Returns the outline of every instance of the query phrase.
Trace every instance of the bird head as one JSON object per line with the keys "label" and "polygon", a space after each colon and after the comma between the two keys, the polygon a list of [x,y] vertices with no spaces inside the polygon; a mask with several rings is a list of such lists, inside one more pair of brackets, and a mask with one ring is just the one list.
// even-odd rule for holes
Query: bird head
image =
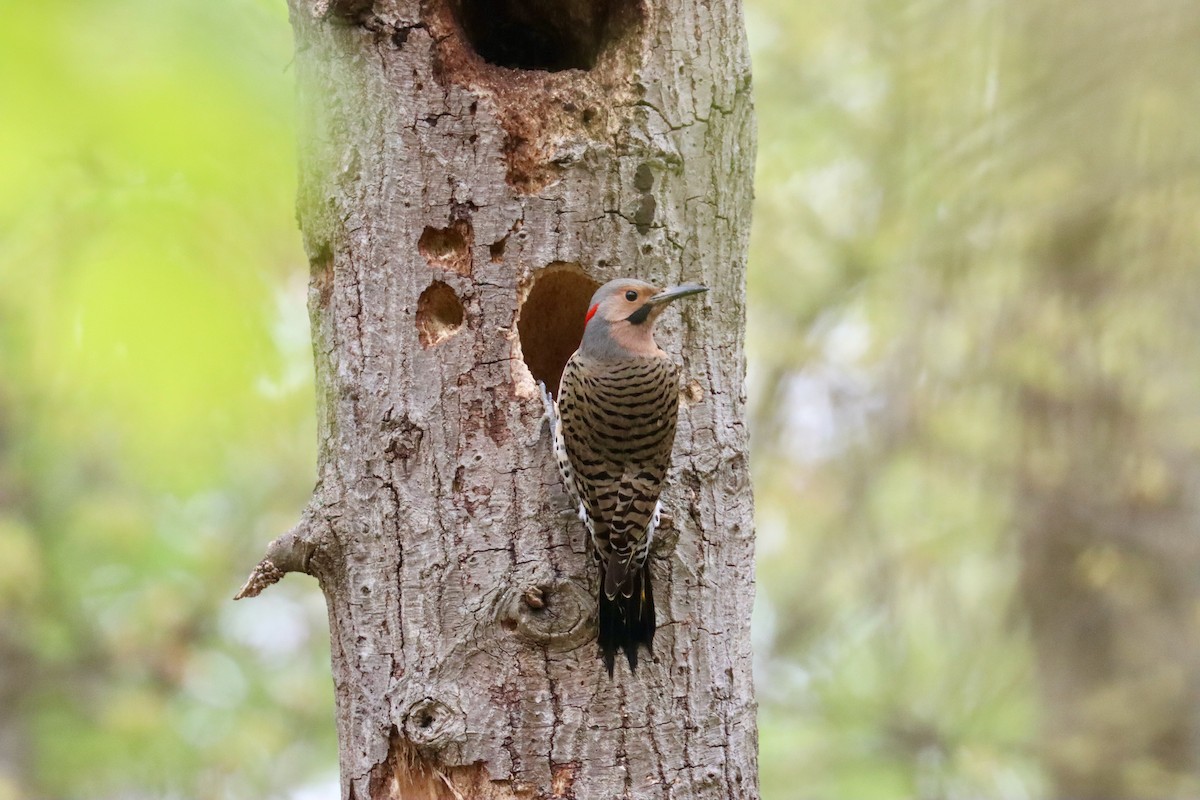
{"label": "bird head", "polygon": [[603,360],[623,357],[656,355],[659,351],[653,337],[653,326],[656,319],[671,302],[677,299],[706,292],[707,288],[698,284],[684,284],[661,289],[645,281],[624,278],[610,281],[599,288],[590,300],[580,349],[584,355]]}

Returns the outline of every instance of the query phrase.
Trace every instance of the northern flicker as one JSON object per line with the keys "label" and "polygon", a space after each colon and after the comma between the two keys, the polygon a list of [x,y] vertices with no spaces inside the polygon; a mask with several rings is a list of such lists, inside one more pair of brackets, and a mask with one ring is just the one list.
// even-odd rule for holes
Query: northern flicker
{"label": "northern flicker", "polygon": [[659,499],[671,458],[678,414],[679,368],[656,343],[653,336],[654,321],[672,300],[708,291],[695,283],[660,289],[641,280],[616,279],[598,289],[589,303],[582,342],[564,367],[556,402],[542,392],[554,429],[556,458],[568,493],[591,538],[593,556],[599,570],[598,613],[598,643],[608,674],[612,677],[616,652],[623,649],[632,672],[636,667],[639,645],[651,649],[656,626],[653,594],[647,560],[661,511]]}

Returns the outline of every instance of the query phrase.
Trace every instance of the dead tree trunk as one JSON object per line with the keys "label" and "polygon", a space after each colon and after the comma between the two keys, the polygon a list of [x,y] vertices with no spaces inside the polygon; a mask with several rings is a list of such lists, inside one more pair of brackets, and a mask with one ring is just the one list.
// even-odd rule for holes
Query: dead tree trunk
{"label": "dead tree trunk", "polygon": [[[752,513],[743,418],[744,277],[754,147],[747,50],[738,0],[377,0],[291,0],[301,109],[299,217],[311,263],[310,307],[319,392],[319,481],[299,526],[272,545],[245,593],[252,594],[287,570],[315,574],[327,596],[344,798],[756,797],[756,738],[749,633],[753,588]],[[653,562],[660,623],[654,660],[633,676],[623,669],[610,681],[596,657],[592,574],[581,524],[558,513],[565,503],[540,417],[535,379],[553,386],[581,334],[586,303],[597,283],[619,276],[707,283],[708,298],[667,317],[659,342],[683,361],[684,404],[665,506],[671,517]]]}

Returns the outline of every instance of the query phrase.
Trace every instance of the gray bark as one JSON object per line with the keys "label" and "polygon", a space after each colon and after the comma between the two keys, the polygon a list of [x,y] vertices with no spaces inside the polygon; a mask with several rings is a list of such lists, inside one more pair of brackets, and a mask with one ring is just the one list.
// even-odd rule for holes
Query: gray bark
{"label": "gray bark", "polygon": [[[320,441],[318,485],[298,527],[276,542],[242,594],[253,595],[287,571],[304,570],[318,577],[328,603],[344,798],[757,797],[756,740],[749,630],[753,590],[753,534],[743,390],[744,277],[754,148],[748,58],[738,1],[530,0],[524,2],[291,0],[301,108],[299,217],[312,267],[310,305],[317,373]],[[567,516],[534,382],[540,377],[552,385],[579,337],[586,300],[597,283],[619,276],[709,285],[707,298],[668,314],[657,338],[683,365],[683,401],[674,463],[664,501],[670,519],[653,558],[659,624],[654,657],[632,676],[622,665],[614,681],[605,674],[594,646],[594,578],[581,524]]]}

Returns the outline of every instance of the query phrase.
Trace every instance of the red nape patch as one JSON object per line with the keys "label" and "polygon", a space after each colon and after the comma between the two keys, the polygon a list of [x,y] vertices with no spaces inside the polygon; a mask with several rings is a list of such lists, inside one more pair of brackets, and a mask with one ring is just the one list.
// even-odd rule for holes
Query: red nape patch
{"label": "red nape patch", "polygon": [[589,310],[585,318],[585,325],[589,322],[596,313],[600,304],[594,304]]}

